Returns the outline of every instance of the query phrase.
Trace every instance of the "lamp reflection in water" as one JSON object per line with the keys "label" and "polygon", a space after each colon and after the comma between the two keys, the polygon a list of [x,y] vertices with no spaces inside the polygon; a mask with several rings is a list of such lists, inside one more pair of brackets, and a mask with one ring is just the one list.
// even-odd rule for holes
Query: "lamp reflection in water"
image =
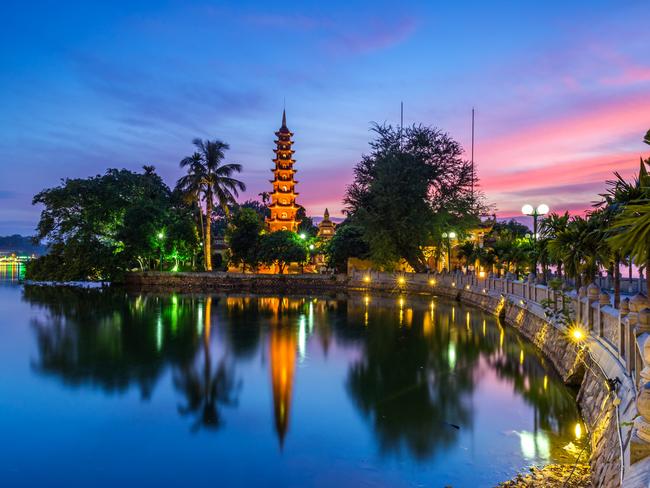
{"label": "lamp reflection in water", "polygon": [[550,443],[547,434],[542,431],[538,431],[534,433],[526,431],[519,432],[520,439],[520,446],[523,457],[530,460],[537,459],[548,460],[550,457]]}

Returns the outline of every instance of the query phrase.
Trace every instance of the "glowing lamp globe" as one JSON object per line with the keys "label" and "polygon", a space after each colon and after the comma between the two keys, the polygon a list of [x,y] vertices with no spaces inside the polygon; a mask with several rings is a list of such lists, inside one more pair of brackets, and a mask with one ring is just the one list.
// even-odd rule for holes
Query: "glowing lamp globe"
{"label": "glowing lamp globe", "polygon": [[537,208],[537,213],[540,215],[544,215],[548,213],[549,212],[549,208],[548,205],[544,204],[540,204]]}
{"label": "glowing lamp globe", "polygon": [[456,237],[456,233],[453,231],[452,230],[449,234],[449,238],[451,239],[455,239]]}
{"label": "glowing lamp globe", "polygon": [[533,209],[532,205],[528,204],[524,204],[526,205],[523,205],[521,210],[523,214],[527,215],[531,215],[532,214],[534,209]]}

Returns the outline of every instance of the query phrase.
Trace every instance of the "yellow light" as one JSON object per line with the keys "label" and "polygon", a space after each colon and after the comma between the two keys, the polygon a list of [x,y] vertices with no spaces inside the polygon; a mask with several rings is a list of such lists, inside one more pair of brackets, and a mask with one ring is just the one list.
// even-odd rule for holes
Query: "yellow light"
{"label": "yellow light", "polygon": [[433,286],[433,285],[437,284],[436,283],[435,279],[430,279],[429,282],[429,284]]}
{"label": "yellow light", "polygon": [[545,375],[543,381],[543,386],[544,390],[546,390],[548,386],[548,377],[549,376]]}
{"label": "yellow light", "polygon": [[587,335],[586,333],[580,326],[576,325],[569,330],[569,336],[571,340],[577,343],[584,341],[586,339]]}
{"label": "yellow light", "polygon": [[405,278],[403,277],[399,277],[398,279],[398,283],[401,285],[403,285],[405,282]]}
{"label": "yellow light", "polygon": [[579,440],[582,436],[582,428],[580,422],[577,422],[574,430],[576,440]]}
{"label": "yellow light", "polygon": [[365,296],[364,298],[364,302],[366,306],[368,305],[370,301],[370,297],[369,296]]}
{"label": "yellow light", "polygon": [[465,287],[465,289],[469,290],[470,289],[470,285],[468,284],[466,284]]}
{"label": "yellow light", "polygon": [[453,281],[451,284],[452,287],[455,287],[456,285],[455,281],[454,283]]}
{"label": "yellow light", "polygon": [[479,274],[479,278],[485,278],[486,274],[485,271],[480,271]]}
{"label": "yellow light", "polygon": [[399,304],[400,308],[404,308],[403,307],[405,303],[404,299],[402,298],[399,299]]}
{"label": "yellow light", "polygon": [[523,364],[524,360],[524,353],[523,348],[520,352],[520,364]]}
{"label": "yellow light", "polygon": [[369,281],[370,283],[371,279],[369,275],[365,275],[367,276],[364,276],[363,281],[368,283]]}

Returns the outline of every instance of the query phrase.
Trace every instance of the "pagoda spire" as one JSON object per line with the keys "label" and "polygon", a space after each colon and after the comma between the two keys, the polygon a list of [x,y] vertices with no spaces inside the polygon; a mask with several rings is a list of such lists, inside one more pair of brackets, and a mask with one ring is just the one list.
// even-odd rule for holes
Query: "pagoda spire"
{"label": "pagoda spire", "polygon": [[270,181],[273,185],[273,190],[270,196],[270,202],[268,206],[271,214],[266,221],[271,232],[282,230],[297,231],[300,221],[296,217],[299,206],[296,202],[297,192],[295,192],[295,186],[297,182],[293,179],[296,171],[293,167],[295,161],[293,157],[294,151],[292,147],[293,142],[291,138],[293,134],[286,125],[286,110],[283,109],[282,120],[282,126],[275,134],[277,138],[275,142],[276,146],[274,150],[275,156],[273,160],[276,166],[272,170],[274,178]]}

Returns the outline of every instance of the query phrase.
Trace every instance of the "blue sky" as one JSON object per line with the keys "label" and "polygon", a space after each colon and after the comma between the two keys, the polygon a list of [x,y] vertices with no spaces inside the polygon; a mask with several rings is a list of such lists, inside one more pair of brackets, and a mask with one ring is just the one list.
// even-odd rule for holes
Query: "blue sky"
{"label": "blue sky", "polygon": [[191,153],[193,137],[219,138],[231,144],[229,159],[243,164],[248,198],[268,189],[274,136],[285,100],[289,126],[295,134],[300,201],[315,216],[327,206],[336,216],[354,165],[367,148],[371,121],[398,123],[400,100],[405,103],[405,122],[437,125],[468,146],[471,107],[477,107],[476,159],[485,192],[503,216],[514,215],[522,203],[544,201],[555,210],[578,211],[587,208],[614,169],[630,175],[649,148],[640,142],[650,123],[650,37],[647,1],[449,2],[17,2],[3,2],[0,35],[0,171],[0,233],[32,233],[40,210],[31,205],[32,194],[65,178],[95,175],[110,167],[135,169],[152,163],[171,186],[180,175],[178,160]]}

